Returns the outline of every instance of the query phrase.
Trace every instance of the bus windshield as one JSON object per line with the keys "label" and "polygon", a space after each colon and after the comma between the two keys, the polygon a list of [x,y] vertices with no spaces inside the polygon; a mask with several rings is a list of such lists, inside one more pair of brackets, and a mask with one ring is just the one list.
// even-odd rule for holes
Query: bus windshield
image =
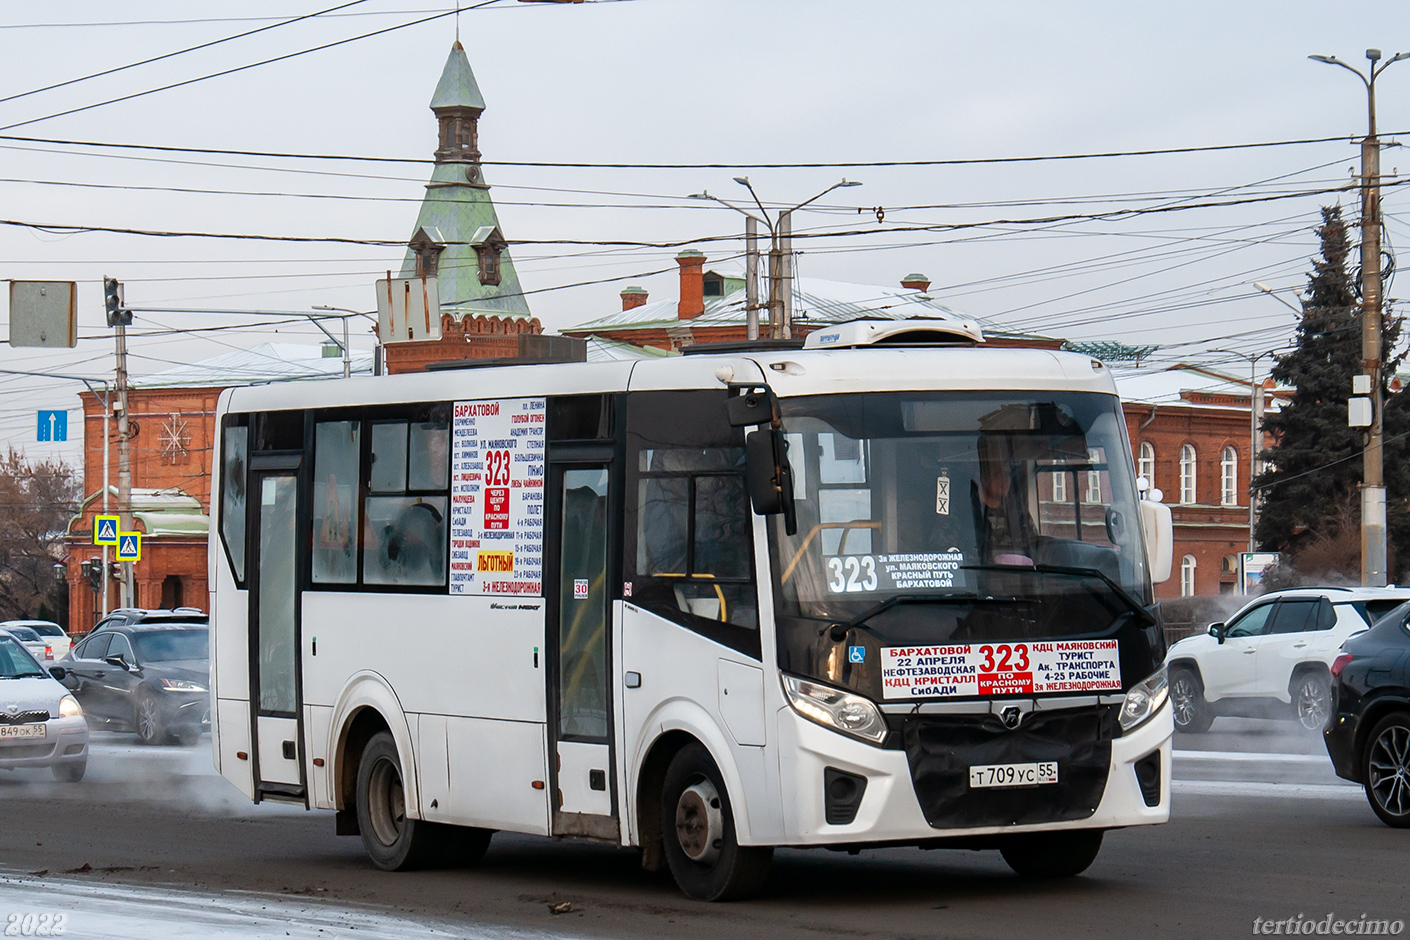
{"label": "bus windshield", "polygon": [[[797,534],[787,536],[780,516],[771,520],[770,531],[780,616],[850,622],[881,606],[912,619],[927,599],[953,609],[966,598],[978,601],[997,630],[1012,632],[1020,628],[1002,608],[1006,598],[1013,614],[1058,595],[1115,594],[1097,607],[1111,613],[1062,629],[1047,616],[1041,634],[1100,633],[1135,601],[1150,604],[1144,547],[1137,520],[1137,500],[1119,404],[1115,396],[1093,393],[1023,392],[910,392],[819,396],[780,401],[797,508]],[[909,636],[907,642],[942,642],[955,637],[957,610],[951,610],[943,635]],[[1074,577],[1073,569],[1098,572],[1100,576]],[[886,605],[887,598],[904,598],[907,603]],[[1004,567],[1029,569],[1008,574]]]}

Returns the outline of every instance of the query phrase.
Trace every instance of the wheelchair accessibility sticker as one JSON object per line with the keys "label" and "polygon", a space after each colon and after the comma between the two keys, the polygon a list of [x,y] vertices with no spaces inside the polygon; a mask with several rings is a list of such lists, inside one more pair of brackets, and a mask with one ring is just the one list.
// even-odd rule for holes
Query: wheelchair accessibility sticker
{"label": "wheelchair accessibility sticker", "polygon": [[849,663],[865,663],[865,647],[857,646],[851,646],[849,649]]}

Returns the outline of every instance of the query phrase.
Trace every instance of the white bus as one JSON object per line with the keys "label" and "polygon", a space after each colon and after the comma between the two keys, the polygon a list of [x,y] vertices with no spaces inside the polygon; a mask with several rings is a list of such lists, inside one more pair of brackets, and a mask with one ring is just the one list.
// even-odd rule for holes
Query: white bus
{"label": "white bus", "polygon": [[1172,723],[1161,662],[1166,649],[1150,584],[1170,575],[1170,513],[1139,496],[1120,405],[1108,370],[1086,356],[1035,349],[986,349],[973,323],[930,320],[844,323],[792,346],[704,347],[678,358],[631,362],[480,365],[397,376],[229,389],[220,400],[210,550],[213,752],[218,770],[249,797],[335,811],[339,834],[359,834],[374,863],[387,870],[477,860],[495,829],[639,847],[645,868],[669,868],[685,894],[702,899],[740,898],[761,886],[776,846],[854,849],[881,846],[996,848],[1021,875],[1079,874],[1096,856],[1105,829],[1167,821]]}

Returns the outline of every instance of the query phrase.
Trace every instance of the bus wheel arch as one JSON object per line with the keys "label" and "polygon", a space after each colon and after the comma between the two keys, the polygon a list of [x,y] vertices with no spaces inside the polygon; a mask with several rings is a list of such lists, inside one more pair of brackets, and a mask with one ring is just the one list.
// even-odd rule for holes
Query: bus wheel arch
{"label": "bus wheel arch", "polygon": [[336,734],[335,763],[331,779],[335,809],[342,811],[356,809],[356,783],[363,752],[373,736],[384,730],[391,734],[396,745],[405,782],[406,814],[412,818],[420,818],[419,787],[411,730],[398,699],[384,678],[374,673],[365,672],[353,677],[345,688],[335,708],[331,725]]}
{"label": "bus wheel arch", "polygon": [[653,873],[665,871],[667,866],[662,839],[661,814],[661,800],[666,771],[675,754],[690,744],[699,743],[697,738],[683,730],[676,729],[664,732],[652,742],[642,762],[637,776],[636,799],[636,815],[638,843],[642,850],[642,868]]}

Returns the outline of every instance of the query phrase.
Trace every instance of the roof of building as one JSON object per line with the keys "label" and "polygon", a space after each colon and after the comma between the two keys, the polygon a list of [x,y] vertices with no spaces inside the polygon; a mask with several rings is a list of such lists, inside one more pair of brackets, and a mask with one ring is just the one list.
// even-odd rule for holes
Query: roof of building
{"label": "roof of building", "polygon": [[430,104],[431,109],[462,107],[484,110],[486,106],[461,43],[455,40]]}
{"label": "roof of building", "polygon": [[600,362],[653,359],[678,355],[674,352],[661,349],[656,347],[642,346],[598,336],[587,336],[587,362]]}
{"label": "roof of building", "polygon": [[[200,501],[177,488],[158,488],[131,487],[130,502],[133,518],[140,523],[145,537],[150,538],[175,537],[206,538],[209,531],[209,516],[204,512]],[[82,510],[71,518],[66,530],[66,535],[72,535],[74,524],[80,521],[87,511],[101,507],[101,490],[85,500]],[[108,488],[112,506],[116,505],[118,488],[110,484]]]}
{"label": "roof of building", "polygon": [[[794,322],[806,324],[832,324],[863,318],[895,318],[973,319],[957,312],[924,293],[913,289],[854,283],[799,276],[795,281],[793,316]],[[702,315],[688,320],[678,319],[678,302],[672,298],[648,302],[637,307],[578,324],[564,331],[575,334],[620,331],[630,329],[667,329],[680,326],[699,327],[740,325],[746,321],[746,292],[742,287],[721,297],[706,298]],[[1021,335],[990,327],[984,330],[987,335]]]}
{"label": "roof of building", "polygon": [[[279,381],[341,377],[343,372],[342,356],[324,356],[324,346],[307,344],[264,343],[247,350],[235,350],[210,359],[131,379],[132,388],[203,387],[224,387]],[[371,374],[373,353],[353,351],[350,357],[352,374]]]}
{"label": "roof of building", "polygon": [[[1193,407],[1223,408],[1247,411],[1251,380],[1231,375],[1203,366],[1182,363],[1165,368],[1134,368],[1113,364],[1111,368],[1122,401],[1155,404],[1175,404]],[[1226,396],[1244,400],[1242,405],[1188,400],[1191,394],[1201,395]],[[1265,394],[1265,411],[1277,411],[1280,404],[1277,395]]]}

